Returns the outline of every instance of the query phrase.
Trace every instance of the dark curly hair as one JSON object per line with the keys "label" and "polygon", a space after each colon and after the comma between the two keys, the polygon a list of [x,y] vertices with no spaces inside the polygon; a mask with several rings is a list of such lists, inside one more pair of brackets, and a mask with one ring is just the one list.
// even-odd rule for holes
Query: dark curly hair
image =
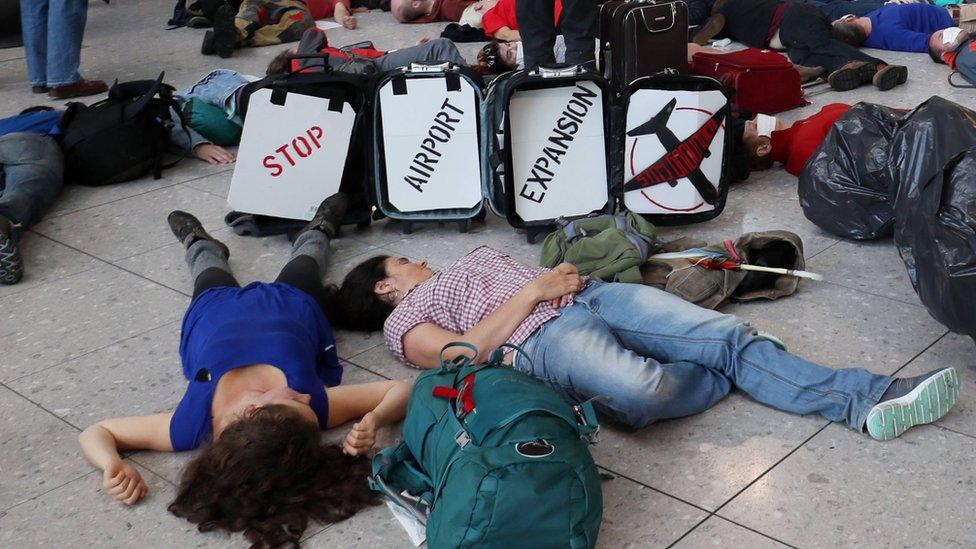
{"label": "dark curly hair", "polygon": [[334,325],[341,328],[358,331],[374,331],[381,330],[386,319],[394,309],[393,305],[381,299],[374,291],[376,283],[386,278],[385,261],[390,256],[380,255],[368,259],[353,268],[344,278],[340,287],[332,290],[339,311],[335,315]]}
{"label": "dark curly hair", "polygon": [[269,63],[266,69],[266,76],[288,73],[291,66],[292,57],[297,52],[293,49],[285,49],[277,54]]}
{"label": "dark curly hair", "polygon": [[379,496],[367,487],[366,478],[370,472],[370,461],[364,457],[353,457],[343,454],[338,446],[320,444],[321,434],[317,426],[284,405],[269,405],[257,409],[251,416],[234,422],[199,456],[190,462],[182,476],[176,498],[168,507],[170,512],[198,525],[200,532],[222,529],[234,532],[243,532],[254,548],[297,547],[310,518],[325,523],[343,521],[364,508],[379,502]]}

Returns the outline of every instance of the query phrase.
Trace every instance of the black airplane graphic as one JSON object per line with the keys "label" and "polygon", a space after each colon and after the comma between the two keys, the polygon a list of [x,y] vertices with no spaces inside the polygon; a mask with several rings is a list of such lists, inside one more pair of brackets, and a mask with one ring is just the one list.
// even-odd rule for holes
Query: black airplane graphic
{"label": "black airplane graphic", "polygon": [[666,182],[674,187],[680,179],[687,177],[706,203],[713,204],[718,200],[718,191],[700,169],[701,160],[711,155],[709,149],[728,110],[727,104],[712,115],[703,125],[684,141],[680,141],[667,126],[668,122],[677,102],[677,97],[669,102],[650,120],[627,132],[627,136],[657,135],[667,152],[653,164],[635,176],[625,184],[624,191],[635,190]]}

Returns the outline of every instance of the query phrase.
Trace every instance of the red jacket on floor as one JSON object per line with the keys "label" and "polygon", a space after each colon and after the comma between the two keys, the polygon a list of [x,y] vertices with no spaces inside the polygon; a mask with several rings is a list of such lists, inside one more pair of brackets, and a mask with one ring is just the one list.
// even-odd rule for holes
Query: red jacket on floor
{"label": "red jacket on floor", "polygon": [[851,106],[846,104],[838,103],[825,106],[817,114],[794,123],[790,128],[772,132],[771,137],[772,150],[771,154],[774,161],[784,164],[787,171],[793,175],[798,176],[809,158],[815,151],[829,132],[834,122],[844,114]]}
{"label": "red jacket on floor", "polygon": [[[513,30],[519,30],[516,17],[516,0],[500,0],[495,6],[485,12],[482,18],[482,23],[485,35],[491,37],[498,30],[503,27],[507,27]],[[562,6],[560,0],[556,0],[554,6],[554,23],[558,24],[559,18],[561,14]]]}

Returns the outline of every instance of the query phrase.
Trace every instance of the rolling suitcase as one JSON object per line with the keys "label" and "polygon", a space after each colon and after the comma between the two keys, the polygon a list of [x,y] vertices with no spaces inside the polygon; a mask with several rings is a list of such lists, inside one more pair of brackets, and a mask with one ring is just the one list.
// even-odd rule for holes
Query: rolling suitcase
{"label": "rolling suitcase", "polygon": [[611,0],[601,10],[601,47],[605,61],[604,72],[616,92],[622,93],[630,83],[639,78],[665,72],[684,74],[688,73],[687,50],[688,18],[687,6],[683,1],[663,2],[651,0],[623,1]]}
{"label": "rolling suitcase", "polygon": [[363,76],[336,72],[326,66],[320,72],[273,75],[248,85],[241,102],[241,110],[246,109],[246,116],[228,198],[229,205],[236,211],[285,219],[311,219],[323,199],[341,190],[351,195],[351,205],[343,224],[369,225],[373,200],[369,184],[366,110],[368,106],[367,79]]}
{"label": "rolling suitcase", "polygon": [[622,114],[616,118],[624,125],[617,129],[617,137],[623,141],[614,160],[622,185],[621,190],[624,208],[640,214],[656,225],[673,225],[699,222],[714,218],[724,210],[730,177],[728,162],[731,148],[731,134],[725,131],[730,114],[730,102],[721,83],[711,78],[691,75],[660,75],[639,79],[630,85],[622,99]]}
{"label": "rolling suitcase", "polygon": [[466,231],[472,219],[483,215],[480,120],[482,93],[480,77],[467,69],[445,62],[419,63],[383,74],[376,83],[372,106],[374,163],[373,168],[377,206],[387,217],[401,221],[404,234],[411,232],[413,223],[419,221],[457,221],[462,232]]}
{"label": "rolling suitcase", "polygon": [[520,70],[501,75],[490,84],[486,94],[483,133],[487,147],[484,179],[488,184],[486,191],[492,209],[516,228],[527,230],[529,242],[551,230],[557,219],[582,217],[594,213],[610,213],[614,207],[609,169],[611,154],[608,139],[611,135],[611,95],[607,81],[599,75],[572,66],[553,68],[544,67],[532,71]]}
{"label": "rolling suitcase", "polygon": [[809,103],[805,100],[799,73],[786,57],[779,53],[772,51],[749,48],[744,50],[728,53],[699,52],[693,56],[691,73],[715,78],[734,91],[733,104],[754,113],[773,114],[803,106]]}

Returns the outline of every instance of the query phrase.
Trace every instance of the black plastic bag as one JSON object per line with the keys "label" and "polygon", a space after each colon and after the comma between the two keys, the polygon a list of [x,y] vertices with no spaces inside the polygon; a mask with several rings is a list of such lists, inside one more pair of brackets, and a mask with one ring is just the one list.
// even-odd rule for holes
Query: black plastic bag
{"label": "black plastic bag", "polygon": [[822,229],[840,237],[857,240],[870,240],[890,235],[893,228],[893,212],[892,199],[894,187],[889,150],[904,112],[871,103],[858,103],[834,123],[834,127],[808,161],[799,177],[798,192],[801,206],[807,218]]}
{"label": "black plastic bag", "polygon": [[893,167],[899,184],[895,204],[895,242],[916,292],[932,316],[953,331],[976,338],[976,251],[976,113],[944,99],[932,98],[907,116],[892,146],[893,158],[899,159]]}

